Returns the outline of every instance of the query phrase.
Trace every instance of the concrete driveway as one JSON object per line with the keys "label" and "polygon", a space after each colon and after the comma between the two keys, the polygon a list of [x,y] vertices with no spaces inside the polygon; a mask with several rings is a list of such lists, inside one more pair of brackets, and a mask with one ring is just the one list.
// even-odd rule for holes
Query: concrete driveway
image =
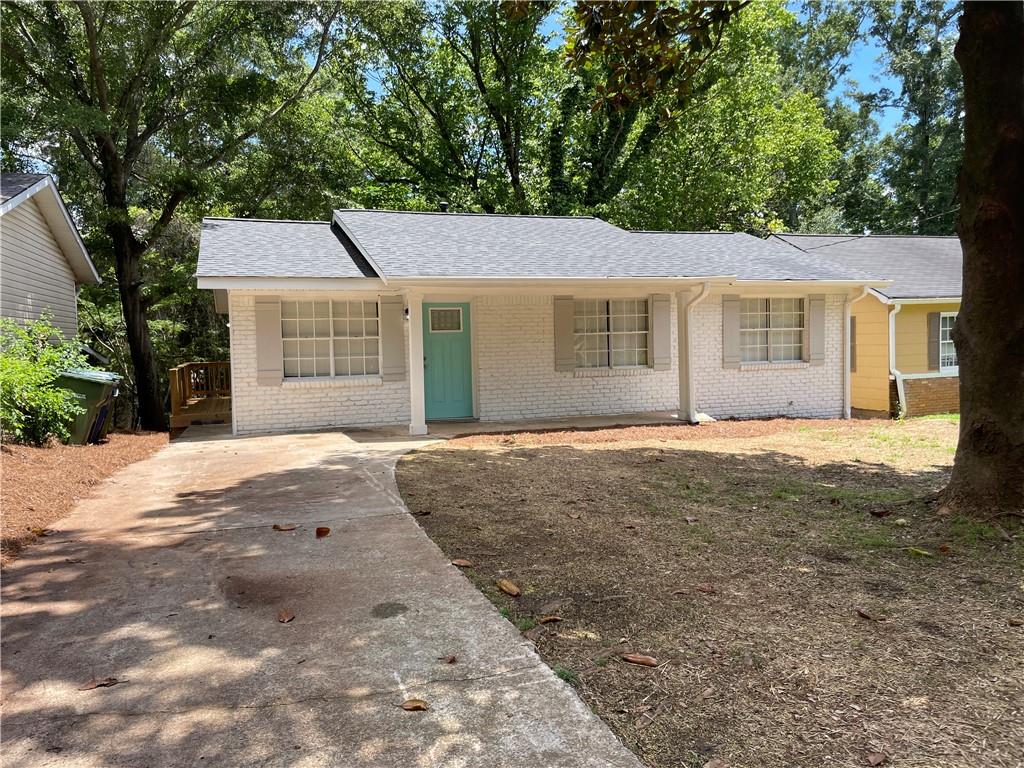
{"label": "concrete driveway", "polygon": [[[531,766],[638,766],[636,760],[423,533],[399,498],[393,478],[394,460],[417,442],[380,433],[320,433],[235,439],[210,429],[176,441],[158,454],[119,473],[4,573],[2,593],[3,766]],[[430,702],[429,712],[406,712],[398,705],[413,696]],[[90,679],[117,678],[117,685],[80,690]],[[330,536],[316,539],[315,527],[330,526]],[[295,616],[288,624],[277,621],[282,610]],[[273,524],[297,526],[282,533]]]}

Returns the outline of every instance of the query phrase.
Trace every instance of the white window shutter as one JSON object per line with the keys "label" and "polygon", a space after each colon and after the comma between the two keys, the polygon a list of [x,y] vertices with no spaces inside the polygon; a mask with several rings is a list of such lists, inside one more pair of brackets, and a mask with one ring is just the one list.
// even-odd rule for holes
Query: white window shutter
{"label": "white window shutter", "polygon": [[556,371],[571,371],[575,369],[574,324],[574,299],[570,296],[554,296],[554,363]]}
{"label": "white window shutter", "polygon": [[650,357],[650,367],[655,370],[670,370],[672,358],[671,341],[671,300],[669,294],[656,294],[649,297],[649,336],[648,345]]}
{"label": "white window shutter", "polygon": [[808,299],[808,318],[807,322],[809,333],[809,338],[805,353],[811,365],[823,365],[825,358],[825,328],[826,300],[824,295],[810,295]]}
{"label": "white window shutter", "polygon": [[382,353],[381,376],[384,381],[397,381],[404,380],[406,371],[406,358],[404,346],[404,317],[405,309],[403,296],[379,296],[380,341]]}
{"label": "white window shutter", "polygon": [[723,312],[722,334],[723,356],[723,368],[739,368],[741,360],[740,351],[740,297],[736,295],[724,295],[722,304]]}
{"label": "white window shutter", "polygon": [[257,365],[257,384],[263,386],[280,386],[283,378],[283,353],[281,323],[280,300],[277,295],[260,295],[255,297],[255,322]]}

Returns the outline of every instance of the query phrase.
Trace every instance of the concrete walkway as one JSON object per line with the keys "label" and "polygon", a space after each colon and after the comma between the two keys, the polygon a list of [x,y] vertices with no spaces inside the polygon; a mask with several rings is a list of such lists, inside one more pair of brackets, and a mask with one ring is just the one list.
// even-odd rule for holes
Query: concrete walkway
{"label": "concrete walkway", "polygon": [[[234,439],[209,427],[120,472],[4,573],[2,593],[3,766],[488,766],[619,766],[636,768],[640,765],[568,687],[554,676],[517,632],[427,538],[403,505],[394,483],[394,461],[417,442],[383,433],[335,432]],[[430,702],[428,712],[404,712],[400,702],[415,697]],[[87,681],[112,677],[122,683],[79,691]],[[315,527],[330,526],[331,535],[317,540]],[[281,610],[295,615],[288,624],[277,621]],[[272,524],[295,524],[292,531],[275,531]],[[456,655],[454,665],[438,659]]]}

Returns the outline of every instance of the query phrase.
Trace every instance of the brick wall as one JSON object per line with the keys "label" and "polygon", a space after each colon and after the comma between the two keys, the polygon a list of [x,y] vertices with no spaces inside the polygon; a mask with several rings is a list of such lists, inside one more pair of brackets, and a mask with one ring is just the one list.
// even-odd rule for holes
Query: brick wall
{"label": "brick wall", "polygon": [[904,415],[910,417],[959,411],[959,380],[957,376],[943,376],[923,378],[904,378],[904,389],[906,400],[906,411]]}
{"label": "brick wall", "polygon": [[241,434],[269,431],[284,431],[335,426],[363,426],[408,423],[410,407],[408,381],[388,382],[373,380],[287,381],[278,386],[257,386],[256,381],[255,305],[253,296],[231,292],[229,300],[230,324],[233,416],[236,433]]}
{"label": "brick wall", "polygon": [[675,303],[673,298],[670,324],[672,336],[673,363],[670,370],[656,371],[647,368],[566,372],[554,369],[554,306],[552,296],[489,296],[475,298],[472,308],[479,416],[481,420],[517,420],[579,415],[619,414],[677,409],[678,405],[678,372],[675,359],[676,333]]}
{"label": "brick wall", "polygon": [[[655,371],[647,368],[564,372],[554,370],[553,298],[549,296],[486,296],[473,299],[472,315],[477,413],[482,421],[537,419],[579,415],[607,415],[678,409],[678,379],[676,303],[673,295],[670,324],[673,359],[671,370]],[[842,296],[827,297],[825,363],[819,366],[798,363],[722,368],[721,296],[711,296],[694,309],[694,375],[698,410],[718,418],[793,417],[838,417],[842,415]],[[409,420],[409,381],[389,382],[374,380],[288,381],[279,386],[257,386],[254,296],[233,291],[229,298],[234,423],[238,434],[328,427],[407,424]]]}
{"label": "brick wall", "polygon": [[739,369],[722,367],[722,296],[712,295],[693,309],[693,353],[696,403],[699,411],[717,418],[751,418],[781,416],[818,418],[839,418],[843,411],[843,295],[829,295],[826,300],[825,333],[825,362],[817,367],[803,362],[753,365],[744,365]]}

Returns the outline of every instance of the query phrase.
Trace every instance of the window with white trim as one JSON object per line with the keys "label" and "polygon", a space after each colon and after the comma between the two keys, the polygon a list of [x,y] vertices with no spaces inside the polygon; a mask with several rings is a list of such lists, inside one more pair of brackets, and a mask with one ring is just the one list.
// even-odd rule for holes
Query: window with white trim
{"label": "window with white trim", "polygon": [[753,363],[801,361],[803,357],[804,327],[804,300],[800,298],[745,298],[740,301],[740,346],[741,362]]}
{"label": "window with white trim", "polygon": [[579,299],[574,302],[574,345],[577,368],[610,368],[643,367],[648,365],[648,300],[644,298],[611,300],[599,299]]}
{"label": "window with white trim", "polygon": [[281,300],[281,322],[284,374],[285,378],[330,377],[375,375],[380,373],[380,347],[378,305],[376,301],[335,301],[321,300]]}
{"label": "window with white trim", "polygon": [[956,321],[957,313],[944,313],[940,313],[939,336],[939,350],[940,372],[958,372],[957,354],[952,336],[952,332]]}

